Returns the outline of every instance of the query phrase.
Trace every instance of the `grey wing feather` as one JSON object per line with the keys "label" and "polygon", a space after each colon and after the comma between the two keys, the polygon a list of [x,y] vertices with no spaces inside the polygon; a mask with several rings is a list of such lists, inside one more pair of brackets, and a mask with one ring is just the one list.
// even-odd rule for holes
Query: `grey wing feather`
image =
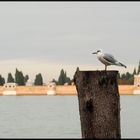
{"label": "grey wing feather", "polygon": [[110,63],[114,63],[118,61],[110,54],[105,53],[103,56],[103,58],[110,62]]}

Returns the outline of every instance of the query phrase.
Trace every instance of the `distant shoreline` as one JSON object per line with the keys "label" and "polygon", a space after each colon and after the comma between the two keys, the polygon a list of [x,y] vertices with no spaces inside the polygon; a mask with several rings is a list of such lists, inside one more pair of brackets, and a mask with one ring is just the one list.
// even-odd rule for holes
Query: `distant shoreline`
{"label": "distant shoreline", "polygon": [[[55,95],[77,95],[77,93],[76,86],[74,85],[56,85],[55,89],[51,89],[50,87],[46,86],[16,86],[15,88],[11,89],[6,89],[5,87],[1,86],[0,87],[0,95],[4,95],[3,93],[5,92],[10,93],[10,91],[14,93],[13,95],[20,95],[18,96],[23,95],[48,95],[48,91],[54,91]],[[140,87],[137,87],[133,85],[120,85],[118,86],[119,90],[119,94],[122,95],[134,95],[134,91],[138,90],[140,95]]]}

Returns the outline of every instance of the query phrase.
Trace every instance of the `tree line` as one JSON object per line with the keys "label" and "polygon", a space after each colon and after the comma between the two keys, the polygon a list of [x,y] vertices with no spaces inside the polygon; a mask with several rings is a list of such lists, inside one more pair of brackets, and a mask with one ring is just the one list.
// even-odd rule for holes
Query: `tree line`
{"label": "tree line", "polygon": [[[15,74],[13,78],[12,72],[11,74],[9,71],[7,81],[3,78],[5,77],[2,77],[2,75],[0,75],[0,86],[3,86],[6,82],[9,83],[16,83],[17,85],[22,86],[26,85],[27,82],[29,78],[29,75],[25,75],[25,77],[22,71],[20,71],[16,68]],[[63,70],[63,68],[60,72],[60,74],[58,80],[53,79],[52,82],[54,82],[58,85],[64,85],[66,82],[68,85],[71,84],[72,80],[68,77],[66,71]],[[43,78],[41,73],[38,73],[35,77],[35,79],[33,83],[31,84],[36,85],[41,85],[45,84],[43,82]]]}
{"label": "tree line", "polygon": [[127,72],[122,74],[118,73],[118,84],[123,85],[133,85],[134,83],[134,75],[136,75],[140,74],[140,60],[139,62],[137,70],[136,68],[134,68],[133,73],[131,73]]}
{"label": "tree line", "polygon": [[58,85],[64,85],[65,84],[69,85],[74,81],[69,78],[71,77],[68,77],[66,71],[65,71],[62,69],[61,68],[60,74],[58,78],[58,80],[53,79],[52,82],[55,82],[57,86]]}
{"label": "tree line", "polygon": [[[13,78],[13,76],[9,71],[8,75],[7,82],[1,74],[0,77],[0,86],[4,85],[6,82],[9,83],[13,82],[20,86],[21,84],[22,86],[26,85],[27,82],[29,78],[29,75],[24,75],[22,71],[20,71],[16,68],[15,74]],[[134,83],[134,75],[136,75],[140,73],[140,62],[139,60],[138,69],[134,68],[133,73],[127,72],[122,74],[118,73],[118,84],[121,85],[133,85]],[[51,83],[52,82],[55,82],[57,86],[58,85],[62,85],[66,84],[68,85],[72,84],[73,80],[74,79],[69,79],[71,78],[67,76],[67,72],[62,69],[61,69],[58,79],[59,80],[52,79]],[[41,73],[37,73],[39,74],[36,74],[34,82],[31,84],[36,85],[43,85],[43,78]],[[78,66],[77,69],[79,69]]]}
{"label": "tree line", "polygon": [[[27,75],[24,76],[22,71],[20,71],[16,68],[15,76],[13,77],[12,73],[9,72],[8,75],[7,82],[0,74],[0,86],[3,86],[6,82],[9,83],[13,83],[13,82],[20,86],[22,85],[22,86],[26,85],[27,80],[28,82],[29,76]],[[43,85],[43,79],[41,73],[37,74],[36,76],[33,84],[36,85]]]}

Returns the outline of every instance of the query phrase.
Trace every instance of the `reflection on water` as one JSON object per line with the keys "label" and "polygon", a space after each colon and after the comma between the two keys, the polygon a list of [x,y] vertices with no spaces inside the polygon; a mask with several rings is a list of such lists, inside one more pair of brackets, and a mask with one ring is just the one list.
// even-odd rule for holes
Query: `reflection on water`
{"label": "reflection on water", "polygon": [[[0,138],[81,138],[81,133],[79,113],[78,104],[78,100],[77,96],[0,96]],[[140,113],[139,109],[140,101],[140,96],[121,96],[121,132],[122,138],[140,138]]]}

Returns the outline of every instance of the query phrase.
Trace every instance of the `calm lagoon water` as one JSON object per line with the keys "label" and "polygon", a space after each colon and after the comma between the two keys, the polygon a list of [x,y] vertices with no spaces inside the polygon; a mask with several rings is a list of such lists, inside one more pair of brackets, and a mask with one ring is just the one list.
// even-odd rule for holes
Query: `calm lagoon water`
{"label": "calm lagoon water", "polygon": [[[81,138],[80,118],[79,115],[78,100],[77,96],[1,96],[0,99],[0,138]],[[120,99],[121,103],[121,134],[122,138],[140,138],[140,95],[126,96],[122,95]]]}

